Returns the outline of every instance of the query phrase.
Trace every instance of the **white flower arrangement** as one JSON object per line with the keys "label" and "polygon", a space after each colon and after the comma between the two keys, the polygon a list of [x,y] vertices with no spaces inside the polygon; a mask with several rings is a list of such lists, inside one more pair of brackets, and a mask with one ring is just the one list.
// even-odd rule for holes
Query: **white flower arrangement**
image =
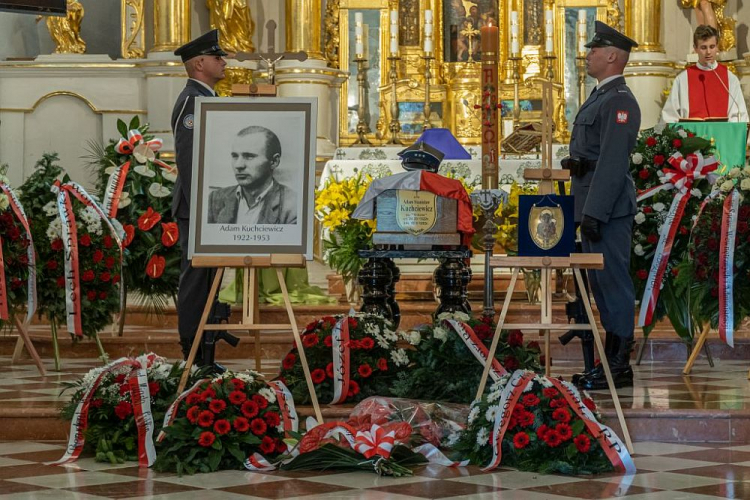
{"label": "white flower arrangement", "polygon": [[664,203],[658,202],[653,205],[653,209],[657,212],[663,212],[665,209],[665,207]]}
{"label": "white flower arrangement", "polygon": [[632,156],[632,161],[635,165],[639,165],[642,164],[643,160],[643,156],[639,153],[634,153]]}
{"label": "white flower arrangement", "polygon": [[634,219],[637,225],[638,224],[642,224],[644,221],[645,223],[646,218],[645,214],[642,212],[638,212],[635,217]]}
{"label": "white flower arrangement", "polygon": [[404,349],[398,349],[391,352],[391,358],[396,366],[404,366],[409,363],[409,359]]}

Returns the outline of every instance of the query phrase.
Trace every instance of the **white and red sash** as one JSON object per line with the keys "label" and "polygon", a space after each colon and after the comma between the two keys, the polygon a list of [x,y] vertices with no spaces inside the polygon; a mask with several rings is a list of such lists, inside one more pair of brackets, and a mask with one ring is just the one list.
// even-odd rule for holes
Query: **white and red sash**
{"label": "white and red sash", "polygon": [[[445,321],[450,327],[462,340],[471,353],[479,362],[482,366],[486,366],[489,350],[468,324],[452,319],[446,319]],[[494,381],[498,381],[502,376],[508,373],[507,371],[497,359],[493,357],[489,374]],[[501,332],[495,332],[497,336]]]}

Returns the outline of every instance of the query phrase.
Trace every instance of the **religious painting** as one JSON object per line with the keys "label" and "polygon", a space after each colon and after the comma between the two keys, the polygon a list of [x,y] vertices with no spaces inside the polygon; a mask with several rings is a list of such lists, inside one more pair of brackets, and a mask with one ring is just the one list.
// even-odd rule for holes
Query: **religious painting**
{"label": "religious painting", "polygon": [[470,60],[481,61],[480,38],[480,27],[490,24],[498,26],[498,13],[497,0],[448,0],[443,3],[444,35],[444,61],[449,62],[465,62]]}
{"label": "religious painting", "polygon": [[358,13],[362,15],[365,35],[364,40],[365,56],[368,60],[363,69],[366,73],[364,93],[366,102],[364,118],[369,127],[369,131],[374,133],[380,116],[379,109],[379,94],[378,90],[381,80],[381,61],[380,38],[381,34],[380,19],[380,10],[364,9],[362,10],[348,10],[349,28],[348,44],[349,48],[348,53],[350,58],[349,69],[350,73],[347,88],[347,131],[351,134],[356,134],[359,120],[358,110],[359,104],[359,88],[358,77],[359,65],[352,60],[356,57],[356,39],[355,32],[356,26],[355,15]]}
{"label": "religious painting", "polygon": [[[399,102],[399,120],[401,127],[401,133],[407,135],[420,135],[424,129],[424,102]],[[433,128],[442,128],[442,124],[443,106],[441,102],[430,102],[430,123]]]}
{"label": "religious painting", "polygon": [[219,255],[228,256],[283,254],[300,254],[312,259],[313,212],[315,173],[317,102],[315,98],[197,98],[194,116],[190,117],[195,132],[191,194],[189,256]]}
{"label": "religious painting", "polygon": [[[564,54],[563,81],[570,82],[565,88],[565,115],[570,129],[572,130],[574,119],[582,103],[579,96],[578,77],[578,70],[576,64],[576,57],[578,52],[577,27],[579,11],[583,10],[586,15],[586,26],[587,30],[586,41],[590,40],[594,37],[595,22],[597,18],[597,7],[569,7],[564,9],[564,31],[563,50]],[[587,75],[585,82],[585,95],[588,96],[597,83],[595,79]]]}
{"label": "religious painting", "polygon": [[524,45],[535,45],[539,46],[543,44],[544,38],[544,4],[543,0],[524,0],[523,8],[524,28],[523,37]]}

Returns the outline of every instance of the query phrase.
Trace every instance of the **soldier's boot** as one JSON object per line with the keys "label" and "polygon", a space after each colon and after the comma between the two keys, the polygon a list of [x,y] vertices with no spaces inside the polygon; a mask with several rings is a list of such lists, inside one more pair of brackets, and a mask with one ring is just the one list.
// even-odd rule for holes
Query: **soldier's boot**
{"label": "soldier's boot", "polygon": [[[573,375],[572,381],[574,385],[579,385],[586,378],[604,376],[604,372],[601,363],[595,363],[595,358],[593,332],[585,332],[590,334],[590,347],[582,347],[584,350],[584,372]],[[605,333],[604,353],[608,360],[611,356],[611,353],[615,335],[610,332]],[[586,357],[590,352],[592,369],[587,372],[586,369]]]}
{"label": "soldier's boot", "polygon": [[594,343],[593,332],[589,331],[583,331],[581,337],[582,354],[584,363],[584,368],[583,372],[572,375],[572,383],[576,385],[581,378],[591,375],[594,371],[596,369],[594,353]]}
{"label": "soldier's boot", "polygon": [[[633,372],[630,363],[630,353],[632,352],[635,342],[631,340],[625,340],[613,335],[612,347],[610,353],[607,357],[610,367],[615,388],[633,387]],[[579,383],[579,387],[586,390],[602,390],[608,388],[606,377],[602,368],[601,375],[583,378]]]}

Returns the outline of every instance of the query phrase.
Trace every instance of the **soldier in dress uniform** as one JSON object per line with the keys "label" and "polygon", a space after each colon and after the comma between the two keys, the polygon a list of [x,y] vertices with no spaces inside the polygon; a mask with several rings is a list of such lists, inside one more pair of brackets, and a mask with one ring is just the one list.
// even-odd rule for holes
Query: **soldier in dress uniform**
{"label": "soldier in dress uniform", "polygon": [[[635,297],[634,288],[629,272],[632,228],[636,207],[635,187],[629,171],[629,158],[636,141],[641,119],[640,107],[622,75],[631,50],[637,43],[604,23],[596,20],[595,37],[585,46],[590,49],[586,59],[588,74],[598,80],[597,86],[579,110],[574,122],[570,145],[570,157],[564,160],[563,166],[572,170],[572,193],[575,197],[575,219],[580,225],[583,252],[604,254],[604,270],[589,272],[589,281],[606,334],[605,351],[617,387],[632,386],[633,373],[629,363],[634,334]],[[585,389],[607,388],[603,369],[597,367],[578,379],[578,384]]]}
{"label": "soldier in dress uniform", "polygon": [[177,221],[181,248],[181,269],[177,300],[178,328],[183,355],[187,359],[208,297],[215,270],[208,268],[193,268],[188,259],[189,226],[192,172],[193,137],[195,97],[215,97],[214,87],[225,75],[226,61],[222,58],[228,54],[219,46],[217,30],[212,30],[177,49],[174,54],[181,57],[188,75],[188,82],[178,97],[172,112],[171,125],[174,135],[176,164],[178,169],[178,174],[173,193],[172,212]]}

